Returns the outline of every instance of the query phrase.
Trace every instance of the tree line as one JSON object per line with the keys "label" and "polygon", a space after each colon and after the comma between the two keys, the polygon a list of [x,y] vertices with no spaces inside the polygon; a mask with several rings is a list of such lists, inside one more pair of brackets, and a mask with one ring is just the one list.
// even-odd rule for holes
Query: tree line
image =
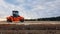
{"label": "tree line", "polygon": [[52,17],[48,18],[43,18],[31,19],[25,19],[25,21],[60,21],[60,16],[56,17]]}

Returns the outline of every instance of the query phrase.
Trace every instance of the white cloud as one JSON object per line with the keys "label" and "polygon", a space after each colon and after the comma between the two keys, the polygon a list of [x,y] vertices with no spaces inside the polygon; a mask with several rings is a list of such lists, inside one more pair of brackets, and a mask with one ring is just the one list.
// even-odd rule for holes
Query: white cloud
{"label": "white cloud", "polygon": [[[11,15],[12,10],[15,9],[13,10],[17,10],[21,13],[19,14],[23,16],[26,18],[40,18],[53,17],[60,16],[60,7],[59,9],[60,5],[59,2],[60,4],[60,0],[16,0],[16,4],[9,2],[6,1],[8,0],[0,0],[0,14],[2,18],[6,17],[6,16]],[[14,0],[13,2],[15,2]],[[11,0],[11,1],[12,1],[13,0]],[[4,16],[5,17],[3,17],[3,16]]]}

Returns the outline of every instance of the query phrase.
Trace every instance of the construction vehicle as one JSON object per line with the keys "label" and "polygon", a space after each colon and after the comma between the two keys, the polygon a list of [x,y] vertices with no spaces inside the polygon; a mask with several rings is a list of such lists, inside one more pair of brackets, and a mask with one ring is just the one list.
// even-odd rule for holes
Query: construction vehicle
{"label": "construction vehicle", "polygon": [[8,16],[7,18],[7,22],[24,22],[24,17],[20,16],[19,17],[19,12],[17,11],[12,11],[12,16]]}

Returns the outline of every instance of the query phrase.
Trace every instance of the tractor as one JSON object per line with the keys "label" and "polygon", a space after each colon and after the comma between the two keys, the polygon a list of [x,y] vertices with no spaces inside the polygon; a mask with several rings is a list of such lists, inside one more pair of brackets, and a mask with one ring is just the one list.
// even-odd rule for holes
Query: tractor
{"label": "tractor", "polygon": [[19,11],[12,11],[12,16],[8,16],[7,18],[7,22],[24,22],[24,17],[23,17],[19,15]]}

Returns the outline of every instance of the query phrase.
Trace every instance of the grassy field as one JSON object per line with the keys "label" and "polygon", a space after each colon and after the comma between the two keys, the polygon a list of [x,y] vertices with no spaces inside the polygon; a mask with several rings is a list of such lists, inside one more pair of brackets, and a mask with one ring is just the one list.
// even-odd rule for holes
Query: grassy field
{"label": "grassy field", "polygon": [[12,22],[11,24],[11,22],[1,21],[0,24],[0,34],[60,34],[60,21],[26,21],[22,23],[21,22],[17,23]]}

